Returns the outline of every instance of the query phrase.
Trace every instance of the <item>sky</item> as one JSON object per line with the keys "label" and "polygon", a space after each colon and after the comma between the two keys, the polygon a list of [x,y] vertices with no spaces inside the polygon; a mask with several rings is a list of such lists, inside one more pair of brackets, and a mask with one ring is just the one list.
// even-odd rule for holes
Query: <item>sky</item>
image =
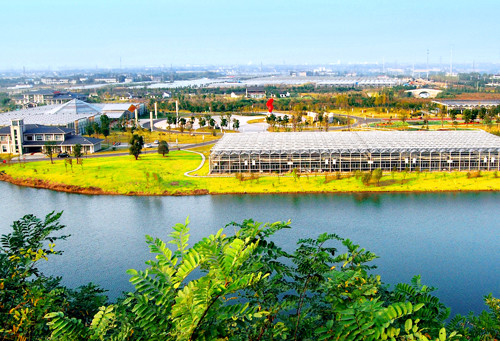
{"label": "sky", "polygon": [[500,63],[500,4],[499,0],[452,1],[448,0],[301,0],[248,0],[244,1],[234,0],[162,0],[11,0],[3,1],[0,16],[0,33],[2,40],[0,51],[0,69],[49,69],[81,67],[88,68],[112,68],[123,67],[215,64],[219,65],[278,64],[314,64],[370,62],[425,64],[429,49],[429,63],[448,65],[452,49],[454,63]]}

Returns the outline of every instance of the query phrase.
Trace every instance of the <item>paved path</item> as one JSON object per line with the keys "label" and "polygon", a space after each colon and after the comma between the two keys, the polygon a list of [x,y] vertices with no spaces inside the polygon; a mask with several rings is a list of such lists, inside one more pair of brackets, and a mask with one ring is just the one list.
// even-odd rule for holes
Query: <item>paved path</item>
{"label": "paved path", "polygon": [[188,177],[194,177],[198,175],[190,175],[190,173],[197,171],[202,168],[206,160],[206,158],[204,154],[194,151],[182,149],[185,151],[197,154],[201,156],[202,158],[202,160],[200,164],[196,169],[189,171],[185,172],[184,175]]}
{"label": "paved path", "polygon": [[[207,141],[202,143],[181,145],[180,144],[179,148],[169,145],[169,150],[184,150],[190,148],[194,148],[208,145],[213,144],[218,141]],[[131,154],[127,151],[123,152],[104,154],[97,154],[85,155],[80,159],[95,158],[101,158],[119,156],[125,156]],[[49,157],[43,156],[38,157],[40,158],[34,158],[24,159],[20,162],[25,162],[50,161]],[[148,150],[143,150],[141,154],[148,154],[157,153],[157,149],[152,149]],[[17,157],[11,160],[11,163],[18,163],[19,161]],[[60,159],[54,156],[54,160],[63,160],[65,159]]]}
{"label": "paved path", "polygon": [[[265,119],[268,113],[262,113],[262,115],[252,116],[236,115],[232,115],[230,119],[238,119],[240,122],[239,132],[244,133],[256,133],[267,132],[268,126],[267,122],[257,123],[248,123],[249,120]],[[351,115],[339,114],[335,114],[334,116],[353,119],[356,121],[349,127],[353,128],[361,126],[364,124],[368,125],[369,124],[382,121],[382,119],[376,118],[371,118]],[[166,119],[152,120],[156,131],[167,132],[178,134],[183,134],[178,131],[167,130],[167,126]],[[342,130],[348,128],[346,125],[341,126],[329,125],[329,131]],[[220,115],[213,115],[212,117],[220,127]],[[150,123],[149,121],[143,124],[143,128],[150,129]],[[194,126],[194,130],[200,128],[196,119]],[[207,135],[212,133],[209,132],[195,132],[195,134],[203,134]],[[286,115],[285,113],[273,113],[277,116],[281,116],[282,117]]]}

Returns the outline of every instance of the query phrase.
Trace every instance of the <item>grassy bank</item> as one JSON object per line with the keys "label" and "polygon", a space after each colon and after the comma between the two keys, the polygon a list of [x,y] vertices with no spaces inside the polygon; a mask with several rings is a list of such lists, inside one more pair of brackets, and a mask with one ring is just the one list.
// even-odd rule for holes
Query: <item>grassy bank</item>
{"label": "grassy bank", "polygon": [[[345,174],[340,178],[334,174],[301,175],[298,179],[289,175],[281,176],[263,176],[246,174],[241,177],[186,177],[184,173],[197,167],[202,159],[199,155],[185,151],[173,151],[165,158],[157,154],[142,155],[137,162],[132,156],[119,156],[104,158],[94,158],[84,159],[81,165],[73,161],[72,167],[63,160],[55,160],[54,164],[45,161],[22,164],[2,165],[0,171],[4,172],[0,179],[21,185],[73,192],[103,194],[170,195],[197,194],[266,193],[361,192],[402,192],[411,191],[422,192],[445,191],[500,191],[500,180],[495,172],[482,172],[480,177],[470,178],[466,172],[408,173],[385,173],[379,183],[362,184],[361,179]],[[206,164],[194,174],[203,175],[208,174],[208,165]],[[209,146],[198,150],[207,154]]]}

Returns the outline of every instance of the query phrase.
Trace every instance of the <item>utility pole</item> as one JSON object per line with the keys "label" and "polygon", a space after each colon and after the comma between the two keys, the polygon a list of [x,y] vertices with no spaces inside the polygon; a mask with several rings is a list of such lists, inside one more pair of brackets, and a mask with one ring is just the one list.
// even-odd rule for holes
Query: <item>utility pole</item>
{"label": "utility pole", "polygon": [[178,102],[176,99],[176,119],[177,117],[176,121],[176,125],[178,124],[179,118],[179,113]]}
{"label": "utility pole", "polygon": [[150,111],[150,131],[153,132],[153,113],[154,112]]}
{"label": "utility pole", "polygon": [[158,119],[157,113],[158,115],[157,110],[157,102],[155,102],[154,105],[155,115],[155,119]]}

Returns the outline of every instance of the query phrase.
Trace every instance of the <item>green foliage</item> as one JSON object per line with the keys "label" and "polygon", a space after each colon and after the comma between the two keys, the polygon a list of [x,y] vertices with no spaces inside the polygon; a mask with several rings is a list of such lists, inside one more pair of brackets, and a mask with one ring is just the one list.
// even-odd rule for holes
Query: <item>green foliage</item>
{"label": "green foliage", "polygon": [[135,160],[137,160],[141,152],[144,145],[144,141],[143,136],[137,134],[133,134],[129,142],[130,147],[129,148],[129,153],[135,157]]}
{"label": "green foliage", "polygon": [[105,138],[110,135],[110,120],[108,116],[106,115],[101,115],[100,120],[101,124],[100,129]]}
{"label": "green foliage", "polygon": [[101,294],[105,291],[92,284],[73,291],[60,285],[60,278],[47,277],[40,272],[37,267],[40,261],[47,260],[50,255],[60,255],[61,251],[55,250],[55,241],[67,239],[67,235],[51,236],[65,227],[58,222],[62,213],[51,212],[42,220],[32,215],[27,215],[12,224],[13,232],[2,236],[0,242],[0,338],[4,340],[37,340],[45,338],[49,332],[44,315],[55,310],[64,311],[72,318],[77,318],[84,322],[89,320],[96,312],[98,307],[106,302],[106,297]]}
{"label": "green foliage", "polygon": [[158,152],[160,155],[161,153],[163,157],[164,156],[169,153],[169,147],[167,142],[163,140],[161,140],[162,141],[159,141]]}
{"label": "green foliage", "polygon": [[301,175],[298,169],[297,168],[293,168],[291,172],[292,176],[294,180],[295,181],[299,180]]}
{"label": "green foliage", "polygon": [[369,185],[370,182],[372,178],[372,173],[370,172],[366,172],[361,175],[361,180],[362,182],[365,186]]}
{"label": "green foliage", "polygon": [[85,127],[85,134],[89,136],[91,136],[95,132],[93,124],[87,124]]}
{"label": "green foliage", "polygon": [[372,180],[375,181],[378,186],[383,175],[382,169],[378,168],[374,170],[373,169],[372,176]]}
{"label": "green foliage", "polygon": [[56,146],[56,142],[54,141],[46,141],[44,144],[44,149],[43,147],[44,154],[48,156],[50,159],[52,164],[53,162],[53,155],[55,151]]}
{"label": "green foliage", "polygon": [[80,144],[75,144],[75,146],[73,148],[73,156],[77,159],[77,163],[79,163],[79,158],[81,158],[83,156],[82,151],[82,145]]}
{"label": "green foliage", "polygon": [[416,313],[409,316],[414,319],[419,319],[422,321],[421,325],[431,331],[438,332],[444,324],[445,320],[449,317],[450,309],[440,302],[439,299],[431,294],[436,290],[434,287],[429,287],[421,283],[421,276],[416,276],[411,279],[411,284],[401,283],[396,285],[394,290],[391,294],[393,297],[392,301],[407,301],[416,304],[423,304],[424,308],[421,309]]}
{"label": "green foliage", "polygon": [[382,284],[380,277],[373,273],[374,266],[369,263],[378,257],[353,242],[333,234],[322,234],[315,238],[300,239],[293,253],[286,252],[272,241],[273,234],[290,227],[290,222],[265,224],[247,220],[240,224],[233,223],[190,246],[189,221],[173,226],[169,242],[146,235],[146,241],[155,259],[147,261],[145,270],[129,270],[130,280],[136,289],[115,304],[106,305],[102,290],[92,284],[73,291],[60,286],[57,279],[44,278],[36,269],[35,262],[61,252],[53,250],[53,242],[68,236],[51,237],[50,233],[59,231],[63,226],[57,222],[61,214],[50,213],[44,222],[30,215],[13,224],[14,232],[2,237],[0,253],[1,336],[5,339],[100,340],[429,340],[458,340],[464,335],[467,339],[482,340],[499,339],[500,301],[489,295],[484,299],[491,311],[466,317],[458,316],[451,320],[446,331],[444,323],[450,312],[432,293],[435,289],[422,284],[419,276],[414,277],[410,284],[399,284],[392,290]]}
{"label": "green foliage", "polygon": [[500,299],[495,298],[490,294],[484,297],[485,304],[489,307],[489,311],[484,311],[476,317],[472,312],[466,317],[457,314],[448,324],[448,328],[456,330],[467,339],[474,340],[496,340],[500,339]]}

